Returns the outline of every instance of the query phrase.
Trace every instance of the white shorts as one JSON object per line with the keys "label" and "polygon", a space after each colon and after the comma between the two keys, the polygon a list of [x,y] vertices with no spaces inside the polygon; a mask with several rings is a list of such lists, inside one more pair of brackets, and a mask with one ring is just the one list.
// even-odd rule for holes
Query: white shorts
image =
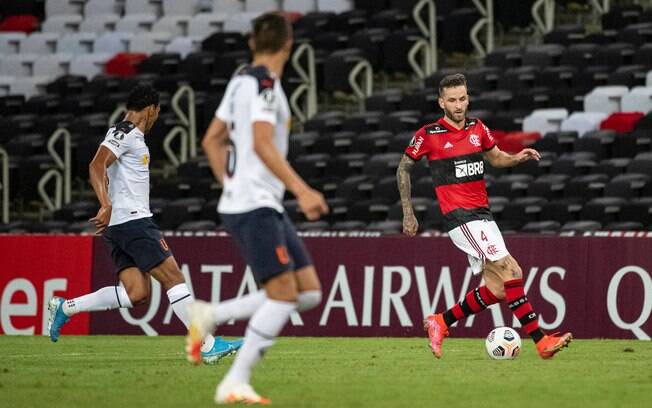
{"label": "white shorts", "polygon": [[467,254],[470,266],[474,274],[478,274],[482,271],[485,260],[495,261],[509,255],[501,233],[497,225],[494,221],[480,220],[476,220],[467,223],[455,228],[448,233],[453,242],[456,246]]}

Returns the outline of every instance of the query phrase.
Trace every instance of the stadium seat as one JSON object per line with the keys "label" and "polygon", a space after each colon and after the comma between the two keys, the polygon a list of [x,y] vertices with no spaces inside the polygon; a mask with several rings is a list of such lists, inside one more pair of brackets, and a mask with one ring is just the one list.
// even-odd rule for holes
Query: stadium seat
{"label": "stadium seat", "polygon": [[364,166],[364,173],[370,177],[375,178],[380,178],[395,174],[399,163],[403,155],[399,153],[384,153],[371,156]]}
{"label": "stadium seat", "polygon": [[57,54],[39,57],[34,63],[33,70],[33,76],[38,76],[47,77],[51,79],[68,74],[73,56],[72,54],[62,54]]}
{"label": "stadium seat", "polygon": [[565,109],[558,109],[552,108],[550,109],[539,109],[535,110],[523,120],[523,131],[528,132],[538,132],[542,134],[549,132],[561,131],[561,124],[568,116],[568,111]]}
{"label": "stadium seat", "polygon": [[185,1],[169,0],[163,0],[162,4],[163,14],[166,16],[187,16],[189,17],[194,15],[198,12],[201,0],[189,0]]}
{"label": "stadium seat", "polygon": [[521,232],[528,233],[549,234],[556,233],[560,230],[561,226],[560,222],[554,221],[529,221],[521,228]]}
{"label": "stadium seat", "polygon": [[84,5],[84,18],[85,20],[91,17],[102,15],[117,14],[120,10],[116,1],[114,0],[88,0]]}
{"label": "stadium seat", "polygon": [[20,44],[26,37],[25,33],[13,32],[8,32],[6,33],[0,33],[0,54],[4,55],[11,54],[15,54],[19,53]]}
{"label": "stadium seat", "polygon": [[106,53],[115,54],[127,51],[131,40],[135,34],[130,33],[110,32],[105,32],[96,39],[92,50],[96,53]]}
{"label": "stadium seat", "polygon": [[581,136],[590,131],[598,129],[601,122],[609,116],[605,113],[599,112],[573,112],[567,119],[562,122],[561,129],[563,131],[572,131],[577,132],[577,134]]}
{"label": "stadium seat", "polygon": [[298,12],[304,14],[311,12],[316,11],[316,3],[312,1],[298,0],[283,0],[283,10],[287,11]]}
{"label": "stadium seat", "polygon": [[184,36],[188,32],[188,28],[190,20],[190,17],[184,16],[175,15],[171,16],[165,16],[155,22],[152,26],[152,32],[166,33],[170,34],[174,36]]}
{"label": "stadium seat", "polygon": [[125,15],[146,14],[157,16],[161,15],[161,1],[141,0],[129,0],[125,2]]}
{"label": "stadium seat", "polygon": [[5,75],[17,77],[28,77],[32,75],[34,62],[39,58],[39,55],[31,54],[18,54],[12,55],[10,54],[0,59],[0,75]]}
{"label": "stadium seat", "polygon": [[74,33],[72,34],[67,34],[63,35],[58,39],[56,47],[58,53],[66,53],[75,55],[92,53],[93,51],[94,44],[97,38],[94,33]]}
{"label": "stadium seat", "polygon": [[103,72],[105,64],[113,55],[109,53],[99,53],[93,54],[80,55],[73,58],[70,64],[69,72],[73,75],[80,75],[84,76],[89,80]]}
{"label": "stadium seat", "polygon": [[561,198],[565,189],[569,176],[562,174],[544,174],[530,182],[527,188],[528,190],[528,195],[536,197],[542,197],[548,200],[551,200]]}
{"label": "stadium seat", "polygon": [[612,114],[606,119],[601,123],[600,128],[607,130],[612,130],[619,133],[623,133],[632,132],[636,127],[637,122],[643,118],[644,114],[641,112],[618,112]]}
{"label": "stadium seat", "polygon": [[83,3],[77,2],[70,0],[47,0],[45,3],[45,15],[49,18],[56,15],[80,15],[82,10]]}
{"label": "stadium seat", "polygon": [[256,12],[243,12],[231,15],[230,17],[225,20],[223,30],[226,32],[237,32],[245,34],[251,31],[251,24],[252,20],[259,16],[262,13]]}
{"label": "stadium seat", "polygon": [[120,19],[119,15],[113,14],[100,14],[96,15],[85,17],[79,27],[79,32],[84,33],[95,33],[100,34],[102,33],[114,31],[116,27],[117,23]]}
{"label": "stadium seat", "polygon": [[595,88],[588,94],[585,96],[584,103],[584,110],[587,112],[599,112],[609,114],[621,111],[621,98],[629,92],[627,87],[623,86],[604,86]]}
{"label": "stadium seat", "polygon": [[561,25],[556,25],[553,30],[544,35],[544,43],[549,44],[558,44],[566,46],[581,42],[585,37],[585,29],[583,26],[576,24],[563,24]]}
{"label": "stadium seat", "polygon": [[195,37],[174,37],[164,48],[165,52],[170,53],[179,54],[182,58],[186,58],[190,54],[198,51],[200,47],[200,41]]}
{"label": "stadium seat", "polygon": [[565,197],[570,198],[575,198],[583,200],[588,200],[602,196],[605,187],[609,180],[609,176],[607,174],[597,173],[595,174],[591,174],[573,177],[566,185],[565,191]]}
{"label": "stadium seat", "polygon": [[147,55],[143,53],[118,53],[106,63],[105,67],[106,73],[119,76],[126,77],[135,75],[137,72],[137,67],[143,60],[147,58]]}
{"label": "stadium seat", "polygon": [[321,12],[331,12],[340,13],[345,12],[353,8],[353,0],[317,0],[317,9]]}
{"label": "stadium seat", "polygon": [[126,14],[123,18],[119,20],[116,24],[115,30],[118,32],[125,32],[135,34],[147,32],[151,31],[154,24],[157,20],[157,17],[153,14]]}
{"label": "stadium seat", "polygon": [[159,53],[164,51],[165,47],[172,39],[172,34],[165,32],[150,32],[146,33],[141,33],[135,36],[130,40],[129,47],[129,53],[141,53],[146,54]]}
{"label": "stadium seat", "polygon": [[642,196],[642,192],[650,189],[650,174],[629,173],[625,173],[615,176],[605,187],[604,193],[605,197],[620,197],[628,199]]}
{"label": "stadium seat", "polygon": [[70,33],[74,33],[78,31],[81,23],[83,19],[81,15],[54,15],[56,16],[48,17],[43,23],[41,27],[42,32],[54,33],[63,34]]}
{"label": "stadium seat", "polygon": [[270,11],[275,11],[279,10],[279,3],[275,0],[244,0],[244,8],[246,12],[251,12],[261,14]]}
{"label": "stadium seat", "polygon": [[616,157],[618,158],[605,159],[601,161],[593,168],[592,173],[597,174],[605,174],[611,178],[626,171],[631,159],[623,157]]}
{"label": "stadium seat", "polygon": [[188,25],[188,36],[195,36],[205,38],[215,32],[221,31],[225,21],[228,17],[228,15],[223,13],[199,13],[192,17]]}
{"label": "stadium seat", "polygon": [[20,45],[20,54],[50,54],[56,51],[56,43],[60,35],[56,33],[34,33],[21,40]]}
{"label": "stadium seat", "polygon": [[39,26],[39,21],[36,16],[30,15],[18,15],[16,16],[10,16],[0,21],[0,32],[20,32],[29,34],[37,30]]}
{"label": "stadium seat", "polygon": [[587,202],[584,206],[581,212],[581,218],[584,220],[591,220],[598,221],[604,225],[604,224],[616,221],[622,205],[626,202],[625,199],[618,197],[598,197]]}
{"label": "stadium seat", "polygon": [[530,175],[524,174],[508,174],[500,177],[494,182],[487,186],[487,191],[490,196],[498,196],[510,198],[522,197],[526,194],[528,187],[532,182],[534,178]]}
{"label": "stadium seat", "polygon": [[652,225],[652,197],[646,197],[642,198],[635,198],[622,205],[618,217],[621,222],[639,222],[648,227]]}
{"label": "stadium seat", "polygon": [[585,220],[581,221],[570,221],[563,224],[561,230],[567,232],[569,231],[586,232],[598,231],[602,228],[602,224],[599,222],[591,220]]}
{"label": "stadium seat", "polygon": [[652,87],[637,86],[631,89],[629,93],[625,94],[622,99],[621,108],[623,112],[641,112],[645,115],[652,110]]}
{"label": "stadium seat", "polygon": [[501,221],[517,222],[520,225],[533,221],[538,221],[543,205],[548,201],[544,198],[532,196],[520,197],[509,202],[505,205],[501,215]]}

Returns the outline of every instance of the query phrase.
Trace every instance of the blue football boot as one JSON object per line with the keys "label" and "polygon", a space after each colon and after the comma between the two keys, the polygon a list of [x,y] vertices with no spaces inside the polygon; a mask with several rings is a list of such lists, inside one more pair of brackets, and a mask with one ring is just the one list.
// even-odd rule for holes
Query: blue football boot
{"label": "blue football boot", "polygon": [[49,319],[48,326],[50,338],[52,342],[57,342],[60,335],[60,331],[62,327],[70,318],[63,312],[62,307],[65,299],[58,297],[52,297],[48,304],[48,309],[50,314]]}
{"label": "blue football boot", "polygon": [[211,365],[213,364],[217,364],[222,358],[235,353],[242,347],[243,341],[242,339],[234,340],[231,341],[227,340],[223,340],[220,336],[215,337],[215,341],[213,346],[211,350],[207,352],[201,352],[201,358],[203,363]]}

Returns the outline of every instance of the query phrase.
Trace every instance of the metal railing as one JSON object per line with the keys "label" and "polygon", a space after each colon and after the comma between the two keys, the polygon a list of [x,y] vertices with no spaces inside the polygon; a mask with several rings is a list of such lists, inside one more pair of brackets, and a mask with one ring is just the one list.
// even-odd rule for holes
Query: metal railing
{"label": "metal railing", "polygon": [[[419,78],[423,79],[437,70],[438,61],[437,54],[436,8],[435,0],[422,0],[414,6],[412,14],[415,22],[425,39],[416,42],[412,47],[408,53],[408,61]],[[428,13],[426,22],[422,17],[421,12],[426,7],[428,8],[427,13]],[[417,60],[417,56],[420,52],[422,56],[421,61]]]}
{"label": "metal railing", "polygon": [[[291,107],[294,114],[301,123],[305,122],[316,114],[318,109],[316,75],[314,49],[309,43],[302,43],[295,51],[292,56],[291,61],[293,67],[299,76],[302,82],[290,96],[289,101]],[[307,71],[301,64],[301,59],[305,54],[307,62]],[[303,106],[299,104],[299,99],[305,94]]]}
{"label": "metal railing", "polygon": [[610,10],[610,5],[611,1],[609,0],[590,0],[590,4],[601,14],[605,14],[609,12]]}
{"label": "metal railing", "polygon": [[[473,26],[470,32],[470,39],[473,45],[480,56],[484,57],[489,53],[493,51],[495,45],[494,28],[493,0],[484,0],[484,4],[479,0],[473,0],[474,4],[482,16]],[[484,45],[479,39],[479,34],[483,28],[485,31]]]}
{"label": "metal railing", "polygon": [[[541,33],[545,34],[550,32],[554,29],[555,9],[555,0],[536,0],[531,9],[531,14],[534,20],[536,26]],[[543,17],[541,14],[541,9],[543,6]]]}
{"label": "metal railing", "polygon": [[[47,143],[47,151],[53,159],[55,163],[55,167],[48,170],[41,178],[38,183],[37,188],[39,194],[48,210],[52,211],[60,208],[71,201],[71,134],[67,129],[61,128],[53,132]],[[54,178],[55,182],[54,202],[48,194],[45,188],[49,181]],[[63,136],[63,159],[56,149],[56,144]]]}
{"label": "metal railing", "polygon": [[10,190],[9,181],[9,156],[7,152],[4,148],[0,147],[0,170],[1,174],[0,181],[0,188],[2,191],[1,195],[2,199],[1,213],[1,217],[0,219],[2,223],[9,223],[9,188]]}
{"label": "metal railing", "polygon": [[115,109],[110,116],[108,120],[108,126],[110,127],[117,123],[126,113],[126,105],[124,104],[118,104]]}
{"label": "metal railing", "polygon": [[[186,161],[188,157],[193,158],[197,156],[197,126],[195,104],[195,92],[190,86],[184,85],[179,88],[173,96],[171,102],[172,109],[186,129],[188,136],[185,146],[187,146],[188,152],[182,162]],[[185,95],[187,99],[187,113],[181,108],[181,100]],[[168,135],[169,136],[174,130],[173,128]],[[182,142],[182,153],[184,144]]]}
{"label": "metal railing", "polygon": [[[366,60],[361,60],[352,69],[349,74],[348,80],[353,92],[360,104],[360,108],[363,112],[365,109],[365,99],[373,94],[373,70],[371,64]],[[361,73],[362,74],[362,78],[359,84],[357,79]]]}

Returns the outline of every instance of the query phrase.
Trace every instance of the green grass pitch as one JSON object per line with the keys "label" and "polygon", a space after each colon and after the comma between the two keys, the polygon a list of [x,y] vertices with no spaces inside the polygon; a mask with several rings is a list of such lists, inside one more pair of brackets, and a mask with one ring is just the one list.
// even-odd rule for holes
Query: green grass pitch
{"label": "green grass pitch", "polygon": [[[275,407],[528,407],[652,407],[652,341],[576,340],[549,362],[539,359],[531,342],[524,340],[524,352],[515,361],[494,361],[485,356],[483,339],[447,339],[444,345],[444,358],[438,362],[428,350],[425,338],[286,338],[279,339],[255,372],[252,384],[260,394],[271,398]],[[63,336],[57,344],[50,343],[49,338],[0,336],[0,407],[211,407],[215,385],[231,364],[233,357],[228,357],[216,366],[191,366],[185,360],[182,337],[100,336],[79,337]]]}

